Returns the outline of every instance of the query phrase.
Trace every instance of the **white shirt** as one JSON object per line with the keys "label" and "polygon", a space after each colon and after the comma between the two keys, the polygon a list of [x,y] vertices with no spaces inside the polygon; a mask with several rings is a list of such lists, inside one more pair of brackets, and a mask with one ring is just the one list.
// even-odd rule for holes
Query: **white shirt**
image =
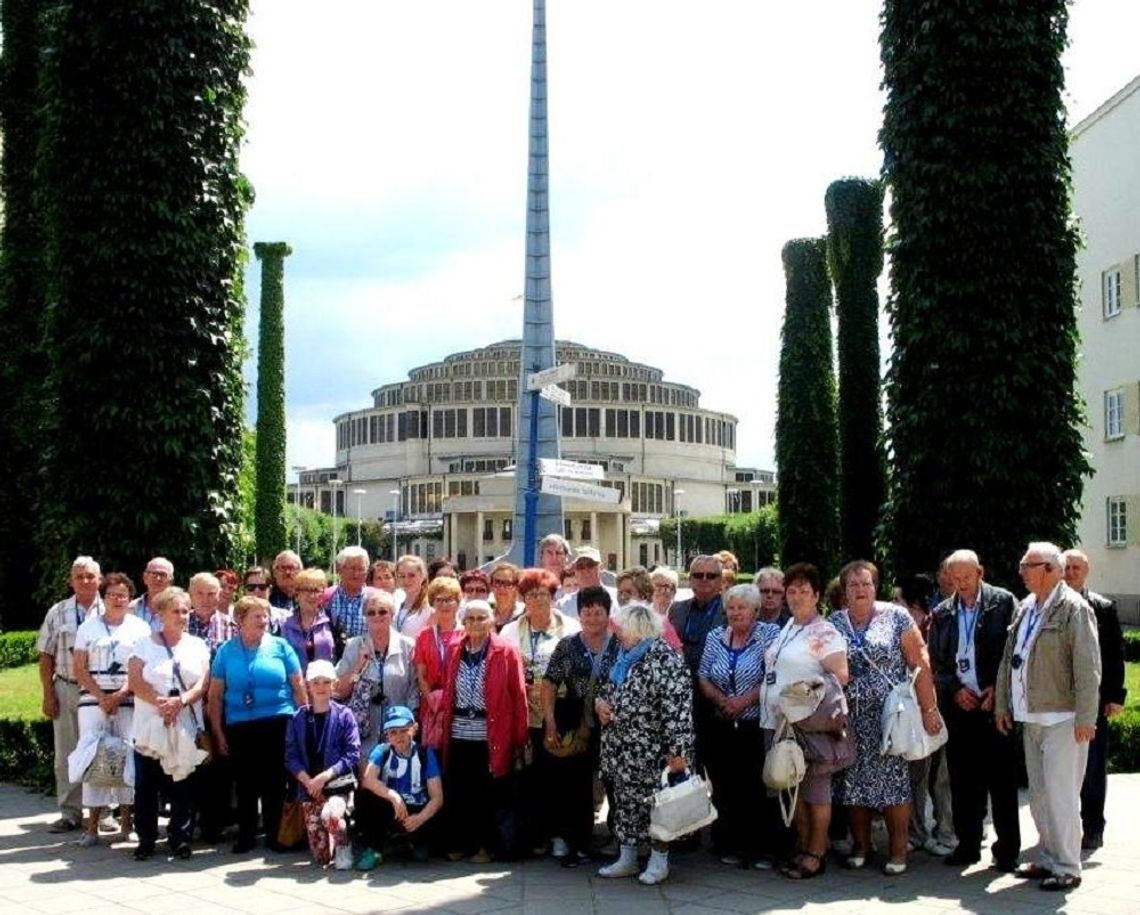
{"label": "white shirt", "polygon": [[1029,660],[1048,610],[1058,598],[1062,583],[1057,584],[1038,612],[1036,608],[1036,595],[1030,594],[1024,601],[1025,612],[1015,635],[1014,653],[1022,658],[1021,666],[1011,671],[1011,693],[1013,716],[1016,721],[1043,726],[1051,726],[1074,720],[1076,712],[1032,712],[1028,710],[1026,678]]}
{"label": "white shirt", "polygon": [[979,588],[972,607],[967,609],[960,597],[956,598],[956,620],[959,638],[956,659],[957,676],[961,684],[979,696],[982,692],[977,677],[975,638],[981,606],[981,589]]}
{"label": "white shirt", "polygon": [[[166,697],[174,690],[185,692],[195,687],[209,667],[210,659],[209,648],[202,639],[183,633],[178,642],[172,646],[173,658],[163,645],[155,643],[153,637],[142,638],[135,645],[131,656],[143,662],[142,677],[160,697]],[[156,706],[140,698],[136,698],[132,731],[135,739],[142,737],[159,716]],[[203,724],[200,700],[182,712],[188,718],[181,723],[191,734]],[[179,663],[179,677],[174,674],[174,660]]]}
{"label": "white shirt", "polygon": [[[762,728],[775,729],[778,722],[778,704],[780,693],[786,685],[821,675],[825,670],[822,661],[828,657],[847,650],[847,642],[834,625],[818,616],[805,626],[797,624],[792,617],[785,623],[779,636],[768,646],[765,656],[765,678],[761,683],[760,706],[760,723]],[[775,682],[768,682],[773,671],[775,675]]]}

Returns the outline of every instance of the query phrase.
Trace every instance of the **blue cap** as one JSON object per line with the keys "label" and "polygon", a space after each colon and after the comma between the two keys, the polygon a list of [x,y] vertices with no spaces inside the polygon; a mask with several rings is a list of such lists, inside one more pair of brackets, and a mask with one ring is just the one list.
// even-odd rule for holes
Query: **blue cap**
{"label": "blue cap", "polygon": [[383,724],[384,729],[404,727],[415,723],[415,719],[413,714],[409,708],[405,706],[392,706],[385,713]]}

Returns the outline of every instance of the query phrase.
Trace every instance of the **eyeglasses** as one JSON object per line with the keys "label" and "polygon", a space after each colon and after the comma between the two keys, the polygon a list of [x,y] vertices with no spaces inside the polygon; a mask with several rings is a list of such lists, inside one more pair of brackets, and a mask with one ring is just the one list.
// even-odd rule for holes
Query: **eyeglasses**
{"label": "eyeglasses", "polygon": [[1023,562],[1019,563],[1019,570],[1024,571],[1028,569],[1046,566],[1050,566],[1052,564],[1047,561],[1037,561],[1033,562]]}
{"label": "eyeglasses", "polygon": [[246,590],[252,591],[259,590],[269,590],[270,586],[268,583],[259,583],[247,582],[245,585]]}
{"label": "eyeglasses", "polygon": [[675,591],[677,587],[669,583],[657,583],[653,585],[653,590],[658,590]]}
{"label": "eyeglasses", "polygon": [[512,579],[492,579],[492,587],[499,588],[504,588],[515,587],[518,583]]}
{"label": "eyeglasses", "polygon": [[164,570],[155,570],[147,569],[144,574],[162,578],[170,578],[172,574]]}
{"label": "eyeglasses", "polygon": [[480,624],[489,622],[490,617],[486,615],[474,615],[469,611],[465,615],[463,621],[465,625],[470,624]]}
{"label": "eyeglasses", "polygon": [[549,592],[544,590],[536,589],[521,595],[524,602],[536,600],[551,600],[551,596]]}
{"label": "eyeglasses", "polygon": [[716,580],[721,578],[722,574],[719,572],[691,572],[689,578],[693,580]]}
{"label": "eyeglasses", "polygon": [[762,588],[758,590],[761,594],[768,595],[779,595],[784,593],[784,590],[779,588]]}
{"label": "eyeglasses", "polygon": [[391,611],[387,610],[366,610],[363,615],[366,617],[385,617],[391,615]]}
{"label": "eyeglasses", "polygon": [[459,597],[452,595],[439,595],[434,599],[433,604],[445,603],[454,604],[459,603]]}
{"label": "eyeglasses", "polygon": [[464,590],[464,594],[470,597],[481,596],[485,596],[489,593],[487,587],[477,586],[470,586]]}
{"label": "eyeglasses", "polygon": [[[318,587],[300,587],[295,589],[298,594],[313,594],[320,593],[322,589]],[[259,586],[253,586],[260,589],[268,586],[257,585]]]}

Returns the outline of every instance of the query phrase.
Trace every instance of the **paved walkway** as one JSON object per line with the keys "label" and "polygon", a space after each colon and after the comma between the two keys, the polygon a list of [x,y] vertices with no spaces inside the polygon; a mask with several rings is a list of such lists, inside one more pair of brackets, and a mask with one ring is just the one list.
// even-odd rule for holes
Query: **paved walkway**
{"label": "paved walkway", "polygon": [[[750,872],[722,867],[704,851],[674,855],[672,878],[660,887],[642,887],[632,880],[608,881],[595,877],[592,869],[564,870],[548,859],[507,866],[387,863],[369,876],[317,870],[302,855],[233,857],[227,850],[197,850],[190,861],[169,861],[159,856],[145,863],[134,862],[127,845],[82,850],[45,831],[54,814],[49,801],[9,785],[0,785],[0,911],[87,915],[250,913],[254,915],[285,915],[388,912],[519,913],[675,913],[683,915],[765,912],[937,915],[952,912],[1011,915],[1051,912],[1121,915],[1140,912],[1140,774],[1111,776],[1108,844],[1089,859],[1082,888],[1064,897],[975,866],[963,877],[921,852],[914,854],[908,874],[888,879],[875,870],[854,873],[837,870],[800,885],[769,872]],[[1022,820],[1026,842],[1036,839],[1023,797]]]}

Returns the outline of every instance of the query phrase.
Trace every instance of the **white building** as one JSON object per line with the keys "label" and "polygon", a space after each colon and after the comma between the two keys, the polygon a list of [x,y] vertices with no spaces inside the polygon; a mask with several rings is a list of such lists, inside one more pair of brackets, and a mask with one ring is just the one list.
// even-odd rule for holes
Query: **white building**
{"label": "white building", "polygon": [[1079,532],[1082,546],[1092,561],[1091,588],[1116,598],[1123,619],[1140,623],[1140,358],[1140,136],[1140,80],[1139,76],[1073,128],[1071,139],[1075,208],[1085,242],[1077,261],[1082,306],[1079,319],[1082,353],[1079,368],[1079,386],[1091,421],[1084,437],[1096,475],[1086,483]]}
{"label": "white building", "polygon": [[[517,338],[448,356],[441,361],[413,369],[406,380],[385,384],[372,392],[372,407],[336,416],[336,468],[302,469],[289,498],[330,513],[335,497],[337,514],[368,518],[397,519],[400,535],[420,533],[411,549],[428,559],[448,555],[469,569],[505,553],[512,539],[513,497],[520,342]],[[559,408],[562,458],[602,466],[605,484],[621,493],[617,504],[563,501],[565,535],[573,546],[595,545],[609,569],[676,561],[674,544],[663,545],[657,535],[659,519],[675,514],[698,516],[753,510],[775,500],[775,473],[735,466],[736,417],[700,407],[697,389],[664,380],[662,370],[633,362],[620,355],[561,340],[556,345],[558,363],[576,363],[577,377],[560,385],[573,397],[572,407]]]}

